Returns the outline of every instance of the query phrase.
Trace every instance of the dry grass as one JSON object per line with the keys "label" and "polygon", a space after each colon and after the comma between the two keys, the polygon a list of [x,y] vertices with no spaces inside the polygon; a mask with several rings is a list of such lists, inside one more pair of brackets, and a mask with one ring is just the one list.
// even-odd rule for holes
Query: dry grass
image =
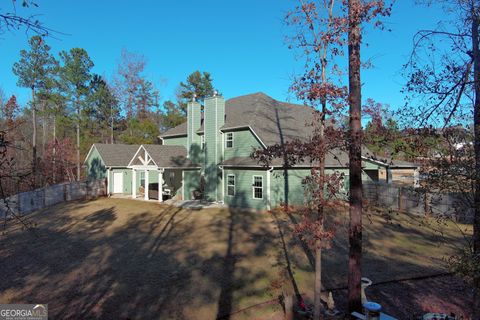
{"label": "dry grass", "polygon": [[[30,218],[39,223],[35,233],[17,230],[15,226],[9,226],[6,235],[1,238],[0,256],[3,262],[0,277],[0,303],[49,303],[51,318],[128,319],[270,319],[281,318],[281,309],[277,303],[248,308],[259,303],[275,299],[278,292],[271,288],[272,281],[278,279],[279,271],[284,269],[288,258],[300,292],[311,298],[312,266],[308,258],[310,254],[289,231],[290,217],[282,214],[252,213],[219,209],[189,210],[159,204],[120,199],[101,199],[90,202],[74,202],[60,205],[32,214]],[[441,258],[453,252],[453,244],[460,243],[461,235],[451,226],[444,226],[444,237],[440,237],[428,227],[420,226],[420,220],[402,215],[393,217],[389,224],[381,216],[371,216],[371,223],[366,220],[364,275],[377,282],[445,272]],[[441,289],[422,292],[418,281],[413,283],[401,282],[401,288],[412,292],[398,294],[398,289],[380,285],[371,289],[372,296],[381,300],[395,314],[394,306],[400,302],[412,306],[412,312],[425,308],[422,293],[437,302],[446,299]],[[336,239],[332,249],[325,253],[324,276],[327,288],[343,287],[346,283],[346,240],[344,227],[345,217],[342,212]],[[466,299],[464,294],[457,299],[448,299],[452,309],[465,308]],[[341,304],[343,293],[340,289],[334,292]],[[287,251],[283,250],[282,241],[286,244]]]}

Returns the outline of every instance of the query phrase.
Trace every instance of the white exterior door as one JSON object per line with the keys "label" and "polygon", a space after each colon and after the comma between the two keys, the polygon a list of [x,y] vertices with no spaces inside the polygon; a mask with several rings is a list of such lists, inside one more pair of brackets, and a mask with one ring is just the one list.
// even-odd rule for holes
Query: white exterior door
{"label": "white exterior door", "polygon": [[123,172],[114,172],[113,175],[113,193],[123,193]]}

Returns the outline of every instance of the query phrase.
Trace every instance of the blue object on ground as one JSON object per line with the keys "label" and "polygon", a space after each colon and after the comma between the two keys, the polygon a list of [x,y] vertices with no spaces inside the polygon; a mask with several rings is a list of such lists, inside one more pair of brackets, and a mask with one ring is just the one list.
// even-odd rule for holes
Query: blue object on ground
{"label": "blue object on ground", "polygon": [[367,302],[363,305],[366,310],[374,312],[379,312],[381,309],[381,305],[377,303],[369,301],[370,302]]}

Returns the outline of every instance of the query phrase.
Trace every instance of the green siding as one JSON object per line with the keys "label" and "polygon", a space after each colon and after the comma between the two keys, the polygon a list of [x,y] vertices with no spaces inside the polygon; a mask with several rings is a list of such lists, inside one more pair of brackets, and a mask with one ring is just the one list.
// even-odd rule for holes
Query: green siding
{"label": "green siding", "polygon": [[299,169],[297,170],[274,170],[271,174],[271,200],[272,208],[280,206],[285,203],[292,205],[300,205],[304,203],[304,190],[302,180],[311,173],[309,169]]}
{"label": "green siding", "polygon": [[376,164],[369,161],[362,161],[362,165],[363,169],[371,170],[376,169],[382,168],[380,166]]}
{"label": "green siding", "polygon": [[[286,170],[286,175],[284,170],[278,169],[280,170],[274,170],[271,174],[271,204],[272,208],[280,206],[286,203],[296,206],[303,205],[305,202],[305,192],[303,183],[303,179],[311,173],[311,169],[302,169]],[[345,184],[348,191],[348,169],[326,169],[326,174],[331,174],[335,172],[344,173],[346,182]],[[341,196],[346,197],[345,193]]]}
{"label": "green siding", "polygon": [[87,171],[87,180],[96,180],[106,178],[106,169],[105,165],[102,160],[98,151],[94,146],[93,149],[88,158],[86,161]]}
{"label": "green siding", "polygon": [[113,178],[113,173],[116,172],[122,172],[123,174],[123,194],[131,194],[132,192],[132,170],[130,169],[124,168],[120,168],[118,169],[114,169],[110,170],[110,180],[111,182],[109,188],[109,192],[113,194],[113,187],[114,183]]}
{"label": "green siding", "polygon": [[[233,148],[226,148],[226,144],[224,147],[224,151],[225,159],[236,157],[246,157],[250,156],[253,150],[257,148],[261,148],[262,146],[258,140],[248,128],[247,130],[229,131],[233,133]],[[226,136],[227,130],[224,134],[226,140]]]}
{"label": "green siding", "polygon": [[201,105],[196,102],[189,102],[187,105],[187,151],[191,160],[196,163],[200,163],[200,156],[201,152],[200,147],[200,136],[196,132],[200,129],[201,125]]}
{"label": "green siding", "polygon": [[195,138],[194,138],[189,150],[189,155],[192,162],[203,166],[205,162],[205,159],[204,150],[201,149],[201,136],[204,134],[196,134],[195,132]]}
{"label": "green siding", "polygon": [[378,170],[383,167],[379,165],[369,161],[362,161],[362,180],[371,182],[372,181],[378,181],[378,175],[379,177]]}
{"label": "green siding", "polygon": [[166,138],[168,137],[163,138],[163,144],[165,145],[169,145],[182,146],[187,147],[187,136],[179,136],[181,137],[176,137]]}
{"label": "green siding", "polygon": [[222,161],[222,142],[223,140],[219,129],[224,125],[225,117],[225,102],[222,96],[205,99],[204,119],[205,149],[205,161],[204,168],[206,183],[205,195],[207,200],[214,201],[220,201],[222,198],[222,193],[221,170],[217,167]]}
{"label": "green siding", "polygon": [[184,181],[185,191],[184,196],[185,194],[185,200],[192,200],[193,198],[193,191],[201,189],[200,188],[200,179],[201,175],[200,170],[188,170],[184,171]]}
{"label": "green siding", "polygon": [[[224,202],[231,207],[248,208],[262,210],[267,208],[267,172],[259,170],[247,170],[243,169],[239,170],[231,169],[224,169],[225,182],[224,186],[225,194]],[[253,175],[263,176],[263,199],[253,199]],[[226,189],[227,174],[235,174],[235,196],[228,196]]]}

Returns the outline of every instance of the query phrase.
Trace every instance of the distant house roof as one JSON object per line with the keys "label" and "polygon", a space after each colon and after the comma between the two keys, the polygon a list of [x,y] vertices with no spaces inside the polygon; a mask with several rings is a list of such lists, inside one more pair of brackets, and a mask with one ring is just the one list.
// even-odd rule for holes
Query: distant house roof
{"label": "distant house roof", "polygon": [[142,145],[158,167],[165,168],[196,168],[200,167],[199,165],[194,163],[187,158],[187,151],[185,147],[181,146],[159,145]]}
{"label": "distant house roof", "polygon": [[377,158],[372,156],[367,159],[382,166],[388,167],[392,169],[413,168],[417,168],[421,167],[421,165],[406,161],[399,160],[395,160],[391,158]]}
{"label": "distant house roof", "polygon": [[92,147],[87,156],[87,160],[93,148],[95,148],[99,153],[106,167],[126,167],[138,149],[140,145],[113,144],[105,144],[95,143]]}

